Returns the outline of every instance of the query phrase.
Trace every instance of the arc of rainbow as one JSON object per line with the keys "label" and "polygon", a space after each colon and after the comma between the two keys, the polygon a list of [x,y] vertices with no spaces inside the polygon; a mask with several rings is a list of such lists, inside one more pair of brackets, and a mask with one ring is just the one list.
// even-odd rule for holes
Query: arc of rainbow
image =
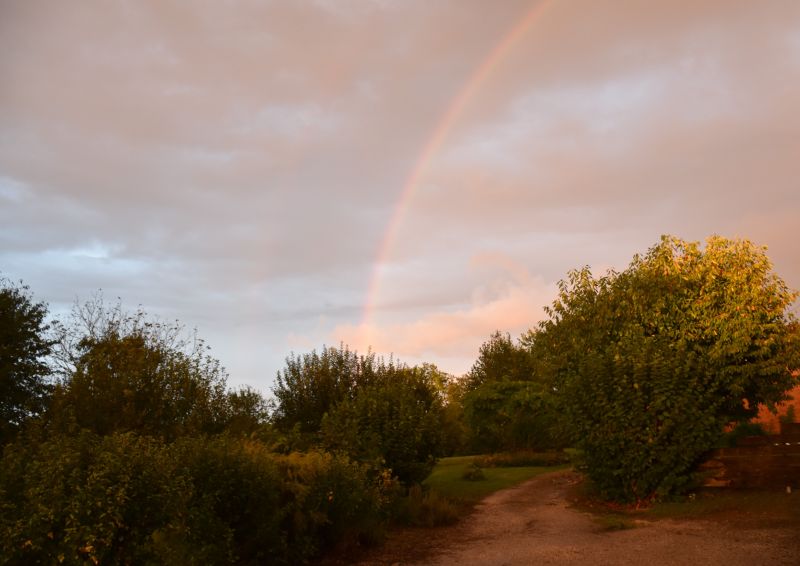
{"label": "arc of rainbow", "polygon": [[[543,0],[535,3],[521,20],[506,33],[476,68],[453,99],[437,123],[404,184],[391,218],[382,238],[372,270],[360,327],[362,333],[369,333],[369,326],[375,311],[375,306],[381,283],[382,267],[387,261],[408,207],[416,192],[420,181],[431,160],[441,147],[452,128],[482,84],[486,81],[495,67],[506,57],[513,47],[542,15],[552,0]],[[369,335],[362,335],[362,339],[369,340]]]}

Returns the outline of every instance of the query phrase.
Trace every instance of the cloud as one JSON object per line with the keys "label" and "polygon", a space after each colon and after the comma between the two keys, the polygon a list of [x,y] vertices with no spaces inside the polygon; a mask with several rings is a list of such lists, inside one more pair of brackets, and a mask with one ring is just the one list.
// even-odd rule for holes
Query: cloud
{"label": "cloud", "polygon": [[[767,2],[604,0],[547,3],[540,17],[477,86],[422,175],[389,253],[376,258],[409,176],[445,114],[477,68],[532,7],[530,0],[487,3],[480,0],[339,2],[196,1],[189,8],[180,0],[134,2],[5,0],[0,19],[0,263],[5,274],[23,278],[48,301],[65,304],[100,287],[126,301],[197,325],[240,381],[268,382],[287,349],[371,335],[376,349],[431,359],[463,372],[484,340],[496,327],[518,333],[536,321],[554,282],[579,265],[622,267],[666,232],[699,240],[711,233],[746,236],[770,247],[775,263],[793,286],[800,287],[791,219],[800,214],[800,193],[795,188],[800,90],[800,4],[793,0]],[[358,326],[374,271],[382,273],[369,325]]]}
{"label": "cloud", "polygon": [[360,351],[369,349],[384,354],[392,353],[402,360],[415,362],[433,359],[443,360],[442,369],[457,374],[466,372],[477,354],[478,348],[497,329],[518,335],[535,326],[544,316],[543,308],[555,297],[556,287],[529,273],[525,267],[502,253],[485,253],[472,257],[471,267],[476,270],[495,272],[493,277],[474,289],[467,304],[451,309],[428,309],[418,318],[400,323],[371,320],[355,325],[351,324],[339,325],[329,335],[333,343],[343,342]]}

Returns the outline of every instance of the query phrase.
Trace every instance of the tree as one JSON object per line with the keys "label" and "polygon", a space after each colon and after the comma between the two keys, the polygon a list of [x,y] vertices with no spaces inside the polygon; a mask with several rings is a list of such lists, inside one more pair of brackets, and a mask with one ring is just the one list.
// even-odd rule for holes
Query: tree
{"label": "tree", "polygon": [[529,381],[534,379],[534,361],[527,349],[514,343],[508,333],[504,334],[496,330],[480,348],[478,358],[467,375],[467,390],[475,389],[486,383],[506,381]]}
{"label": "tree", "polygon": [[549,312],[550,318],[528,337],[541,367],[552,376],[554,387],[585,453],[589,474],[606,495],[621,500],[641,500],[682,488],[705,453],[717,444],[725,426],[749,420],[762,404],[773,405],[795,384],[791,370],[798,367],[798,342],[790,306],[797,296],[774,272],[764,250],[745,240],[730,240],[715,236],[708,239],[705,248],[666,235],[645,256],[636,256],[625,271],[594,278],[588,268],[570,272]]}
{"label": "tree", "polygon": [[5,444],[13,437],[25,421],[39,414],[44,410],[51,391],[51,385],[48,378],[50,371],[45,359],[50,354],[53,343],[48,336],[49,325],[45,321],[48,307],[43,303],[34,301],[26,285],[15,285],[4,279],[0,279],[0,445]]}
{"label": "tree", "polygon": [[131,314],[124,312],[119,304],[108,308],[99,295],[83,305],[76,305],[70,326],[63,330],[58,350],[62,377],[56,388],[49,417],[50,425],[62,431],[75,426],[103,435],[129,431],[173,440],[179,435],[222,432],[229,412],[225,383],[227,376],[218,361],[207,355],[204,343],[195,337],[189,339],[182,337],[182,325],[153,321],[141,310]]}
{"label": "tree", "polygon": [[433,378],[438,372],[430,372],[432,366],[413,368],[390,366],[379,381],[358,389],[353,397],[338,404],[324,417],[321,428],[325,446],[329,449],[345,451],[353,458],[373,464],[378,469],[386,467],[405,485],[421,483],[430,473],[443,447],[444,413],[441,394]]}
{"label": "tree", "polygon": [[560,430],[551,390],[542,380],[529,344],[524,341],[515,344],[509,335],[497,331],[481,346],[478,358],[466,378],[463,400],[464,418],[471,432],[472,449],[479,451],[490,451],[553,448],[563,446],[565,437]]}
{"label": "tree", "polygon": [[268,420],[269,415],[267,402],[260,392],[248,386],[230,392],[226,394],[225,427],[225,432],[237,436],[245,436],[267,431],[269,425]]}
{"label": "tree", "polygon": [[537,383],[529,381],[499,381],[486,383],[466,394],[464,400],[464,417],[471,433],[472,448],[479,452],[496,452],[504,450],[536,450],[562,448],[567,444],[561,425],[557,408],[552,394],[543,388]]}
{"label": "tree", "polygon": [[343,345],[338,348],[324,347],[320,354],[315,351],[301,356],[290,355],[286,360],[286,367],[277,374],[276,383],[272,391],[278,403],[273,418],[276,425],[280,430],[288,431],[297,426],[300,433],[313,434],[319,431],[323,416],[337,404],[354,396],[357,389],[374,382],[378,373],[385,370],[385,364],[371,352],[364,356],[360,356]]}

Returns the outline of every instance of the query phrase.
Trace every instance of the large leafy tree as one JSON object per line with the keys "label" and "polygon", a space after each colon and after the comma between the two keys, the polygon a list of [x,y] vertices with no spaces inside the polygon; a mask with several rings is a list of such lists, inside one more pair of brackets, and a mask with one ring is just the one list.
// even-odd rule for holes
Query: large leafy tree
{"label": "large leafy tree", "polygon": [[233,410],[226,388],[226,373],[217,360],[208,355],[204,343],[195,337],[187,338],[180,323],[168,324],[150,319],[142,310],[127,314],[119,304],[108,307],[99,296],[82,305],[75,305],[71,324],[62,331],[57,351],[62,377],[56,388],[48,421],[56,430],[87,429],[102,435],[118,432],[133,432],[172,439],[185,434],[222,432]]}
{"label": "large leafy tree", "polygon": [[589,474],[607,495],[622,500],[640,500],[681,488],[708,450],[715,446],[726,425],[744,421],[755,415],[760,405],[777,403],[794,383],[792,369],[798,367],[796,322],[789,308],[797,296],[773,271],[764,249],[744,240],[709,237],[705,247],[666,235],[643,256],[635,256],[627,270],[594,277],[588,268],[570,272],[549,312],[551,318],[529,337],[543,372],[549,374],[586,456]]}
{"label": "large leafy tree", "polygon": [[26,420],[42,412],[50,395],[49,368],[45,360],[50,353],[53,343],[48,336],[49,326],[46,322],[47,308],[44,303],[34,301],[27,286],[14,284],[4,279],[0,279],[0,445],[11,439]]}

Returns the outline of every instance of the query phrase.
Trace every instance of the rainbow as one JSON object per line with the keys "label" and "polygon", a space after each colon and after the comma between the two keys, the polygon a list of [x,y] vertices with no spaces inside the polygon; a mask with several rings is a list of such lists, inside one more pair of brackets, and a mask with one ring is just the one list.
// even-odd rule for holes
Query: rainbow
{"label": "rainbow", "polygon": [[[360,327],[362,332],[367,333],[374,314],[382,278],[382,267],[387,262],[406,212],[417,191],[419,183],[433,157],[440,149],[452,128],[476,93],[489,77],[494,69],[508,54],[515,45],[542,15],[552,0],[536,1],[520,21],[507,32],[471,74],[464,85],[453,99],[437,123],[404,184],[393,213],[380,243],[369,281]],[[369,343],[369,336],[362,334],[362,342]]]}

